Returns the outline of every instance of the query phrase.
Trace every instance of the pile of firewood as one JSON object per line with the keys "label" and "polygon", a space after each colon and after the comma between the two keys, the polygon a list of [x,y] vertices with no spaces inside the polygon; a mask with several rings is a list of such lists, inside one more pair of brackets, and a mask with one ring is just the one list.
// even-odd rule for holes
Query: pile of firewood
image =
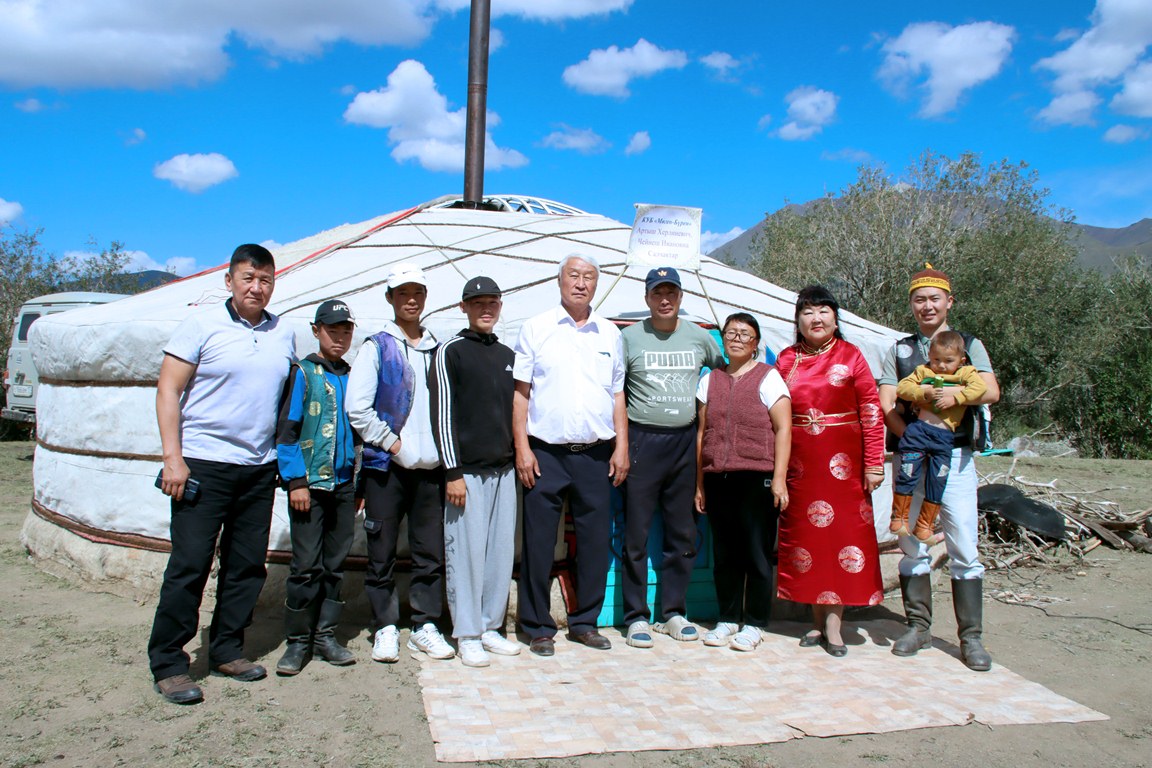
{"label": "pile of firewood", "polygon": [[1039,565],[1059,565],[1069,553],[1077,560],[1102,544],[1118,549],[1125,549],[1152,553],[1152,508],[1125,514],[1117,503],[1102,497],[1110,488],[1088,489],[1073,488],[1063,481],[1036,482],[1015,474],[1016,461],[1004,472],[981,475],[981,484],[1006,483],[1016,486],[1028,497],[1054,508],[1064,519],[1064,538],[1059,540],[1035,532],[993,513],[981,514],[980,549],[982,561],[989,569],[1010,568],[1026,564]]}

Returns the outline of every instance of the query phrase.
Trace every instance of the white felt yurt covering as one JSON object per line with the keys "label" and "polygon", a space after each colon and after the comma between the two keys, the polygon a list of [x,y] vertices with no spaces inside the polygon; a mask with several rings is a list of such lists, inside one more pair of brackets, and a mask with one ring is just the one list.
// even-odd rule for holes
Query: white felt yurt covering
{"label": "white felt yurt covering", "polygon": [[[164,346],[179,323],[193,313],[215,309],[227,299],[222,266],[111,304],[41,318],[32,328],[31,347],[42,380],[37,405],[37,438],[33,508],[24,536],[30,550],[58,547],[41,540],[61,527],[89,542],[156,552],[168,549],[169,503],[153,484],[161,465],[161,449],[155,417],[155,386]],[[558,304],[557,263],[572,251],[593,254],[601,264],[598,312],[610,318],[637,319],[648,315],[643,301],[646,267],[624,267],[631,226],[599,215],[549,213],[534,205],[526,212],[450,209],[441,200],[358,224],[347,224],[274,250],[279,272],[270,309],[294,325],[301,357],[316,349],[309,327],[316,305],[329,298],[344,297],[358,319],[357,340],[376,331],[392,312],[385,300],[385,279],[394,263],[414,262],[424,269],[430,283],[424,323],[443,341],[467,324],[457,305],[465,279],[482,274],[494,278],[505,292],[499,336],[512,346],[525,319]],[[736,311],[748,311],[760,320],[765,345],[776,352],[794,341],[794,293],[706,257],[698,274],[683,273],[683,312],[688,318],[711,324]],[[843,332],[863,350],[875,374],[897,333],[843,312]],[[134,578],[130,564],[111,567],[109,558],[88,552],[73,565],[85,578]],[[282,561],[289,546],[286,502],[279,499],[272,524],[269,558]]]}

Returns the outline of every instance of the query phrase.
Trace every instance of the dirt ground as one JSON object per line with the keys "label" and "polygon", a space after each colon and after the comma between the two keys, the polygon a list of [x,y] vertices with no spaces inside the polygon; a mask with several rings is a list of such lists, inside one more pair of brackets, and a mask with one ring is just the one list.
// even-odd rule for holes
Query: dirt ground
{"label": "dirt ground", "polygon": [[[0,679],[0,762],[5,766],[361,766],[377,768],[436,765],[416,676],[418,664],[405,656],[397,665],[372,664],[363,621],[348,628],[347,637],[361,662],[345,669],[314,662],[299,677],[242,684],[218,678],[205,678],[206,703],[188,708],[168,704],[153,692],[144,651],[154,606],[83,589],[34,569],[18,539],[31,494],[31,443],[4,443],[0,445]],[[875,764],[957,766],[1148,766],[1152,758],[1152,555],[1119,552],[1100,547],[1081,562],[1065,554],[1058,567],[989,573],[988,593],[1047,600],[1035,608],[989,598],[985,607],[986,644],[999,664],[1112,718],[1101,722],[989,728],[981,724],[849,737],[797,739],[786,743],[675,752],[620,753],[566,759],[513,761],[484,764],[552,768],[653,768],[660,765],[753,768]],[[1152,504],[1152,462],[1031,459],[1018,461],[1013,472],[1039,482],[1059,478],[1062,486],[1101,491],[1130,511]],[[249,650],[270,667],[279,656],[280,612],[262,610],[249,634]],[[937,593],[937,636],[954,637],[947,586]],[[981,460],[981,472],[1006,472],[1010,459]],[[197,642],[191,644],[194,674],[204,675],[207,666]],[[890,597],[881,610],[899,611],[898,597]],[[707,702],[701,702],[701,717],[708,717]]]}

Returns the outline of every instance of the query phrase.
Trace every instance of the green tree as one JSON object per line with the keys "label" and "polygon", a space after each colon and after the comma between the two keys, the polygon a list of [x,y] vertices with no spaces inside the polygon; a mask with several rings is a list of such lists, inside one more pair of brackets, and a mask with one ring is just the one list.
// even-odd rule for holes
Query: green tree
{"label": "green tree", "polygon": [[1103,284],[1092,320],[1090,341],[1082,348],[1075,380],[1055,394],[1053,408],[1054,417],[1063,425],[1081,454],[1106,458],[1152,459],[1152,379],[1152,257],[1133,255],[1117,264],[1117,269]]}
{"label": "green tree", "polygon": [[1068,353],[1087,341],[1099,281],[1076,266],[1071,214],[1050,206],[1037,174],[1024,163],[1002,161],[985,164],[972,152],[953,159],[929,151],[920,156],[899,178],[871,165],[860,167],[857,180],[841,191],[803,207],[791,206],[767,216],[762,233],[753,245],[752,267],[758,274],[792,289],[819,282],[833,289],[845,308],[886,325],[911,331],[913,327],[907,300],[908,278],[928,263],[950,274],[956,299],[950,324],[980,336],[989,350],[1003,389],[1001,413],[1012,412],[1015,417],[1035,424],[1046,418],[1053,394],[1074,380],[1076,355]]}
{"label": "green tree", "polygon": [[[40,241],[42,230],[17,231],[9,227],[0,227],[0,348],[5,356],[11,343],[15,319],[21,304],[34,297],[60,291],[96,291],[130,293],[140,290],[136,280],[123,274],[130,258],[117,241],[98,253],[60,258],[46,251]],[[12,422],[0,419],[0,440],[24,436],[24,432],[15,428]]]}

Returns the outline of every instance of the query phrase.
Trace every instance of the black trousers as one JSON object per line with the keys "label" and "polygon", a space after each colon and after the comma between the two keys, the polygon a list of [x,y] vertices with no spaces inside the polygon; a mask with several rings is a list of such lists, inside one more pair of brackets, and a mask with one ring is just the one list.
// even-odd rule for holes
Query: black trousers
{"label": "black trousers", "polygon": [[625,522],[622,593],[625,625],[650,619],[647,598],[648,539],[651,525],[657,506],[662,508],[664,530],[661,562],[659,567],[660,597],[656,618],[663,622],[675,615],[686,616],[687,593],[697,552],[697,530],[694,509],[696,459],[696,425],[672,429],[664,429],[629,423],[630,470],[624,486]]}
{"label": "black trousers", "polygon": [[265,580],[267,549],[277,473],[276,462],[255,466],[186,459],[191,475],[201,483],[201,497],[194,503],[172,501],[170,533],[172,548],[159,597],[148,648],[151,671],[156,680],[188,672],[190,658],[183,648],[197,633],[203,592],[219,545],[219,564],[215,606],[209,630],[209,663],[215,665],[230,662],[243,657],[244,629],[250,624],[255,605]]}
{"label": "black trousers", "polygon": [[775,589],[774,552],[779,515],[771,490],[771,473],[739,471],[723,473],[705,473],[704,478],[705,502],[713,537],[714,575],[719,621],[763,627],[768,626]]}
{"label": "black trousers", "polygon": [[541,473],[532,489],[525,489],[523,497],[523,534],[520,570],[518,614],[522,628],[531,638],[555,636],[557,627],[550,613],[550,580],[558,531],[565,499],[572,515],[575,532],[576,554],[575,576],[576,606],[569,606],[568,618],[570,631],[580,633],[594,629],[604,602],[608,567],[610,563],[610,493],[609,462],[613,449],[611,441],[581,452],[570,452],[566,446],[548,444],[532,438],[531,445]]}
{"label": "black trousers", "polygon": [[344,574],[344,563],[352,547],[356,516],[354,482],[346,482],[329,491],[310,489],[311,506],[307,512],[300,513],[289,509],[292,553],[289,576],[286,582],[286,603],[288,608],[301,611],[318,600],[339,600]]}
{"label": "black trousers", "polygon": [[412,564],[409,600],[413,626],[440,622],[444,608],[444,502],[445,482],[443,469],[406,469],[392,462],[387,472],[364,470],[365,526],[367,543],[368,563],[365,575],[365,592],[372,608],[374,629],[399,624],[399,603],[395,585],[395,567],[400,524],[407,515],[409,546]]}

